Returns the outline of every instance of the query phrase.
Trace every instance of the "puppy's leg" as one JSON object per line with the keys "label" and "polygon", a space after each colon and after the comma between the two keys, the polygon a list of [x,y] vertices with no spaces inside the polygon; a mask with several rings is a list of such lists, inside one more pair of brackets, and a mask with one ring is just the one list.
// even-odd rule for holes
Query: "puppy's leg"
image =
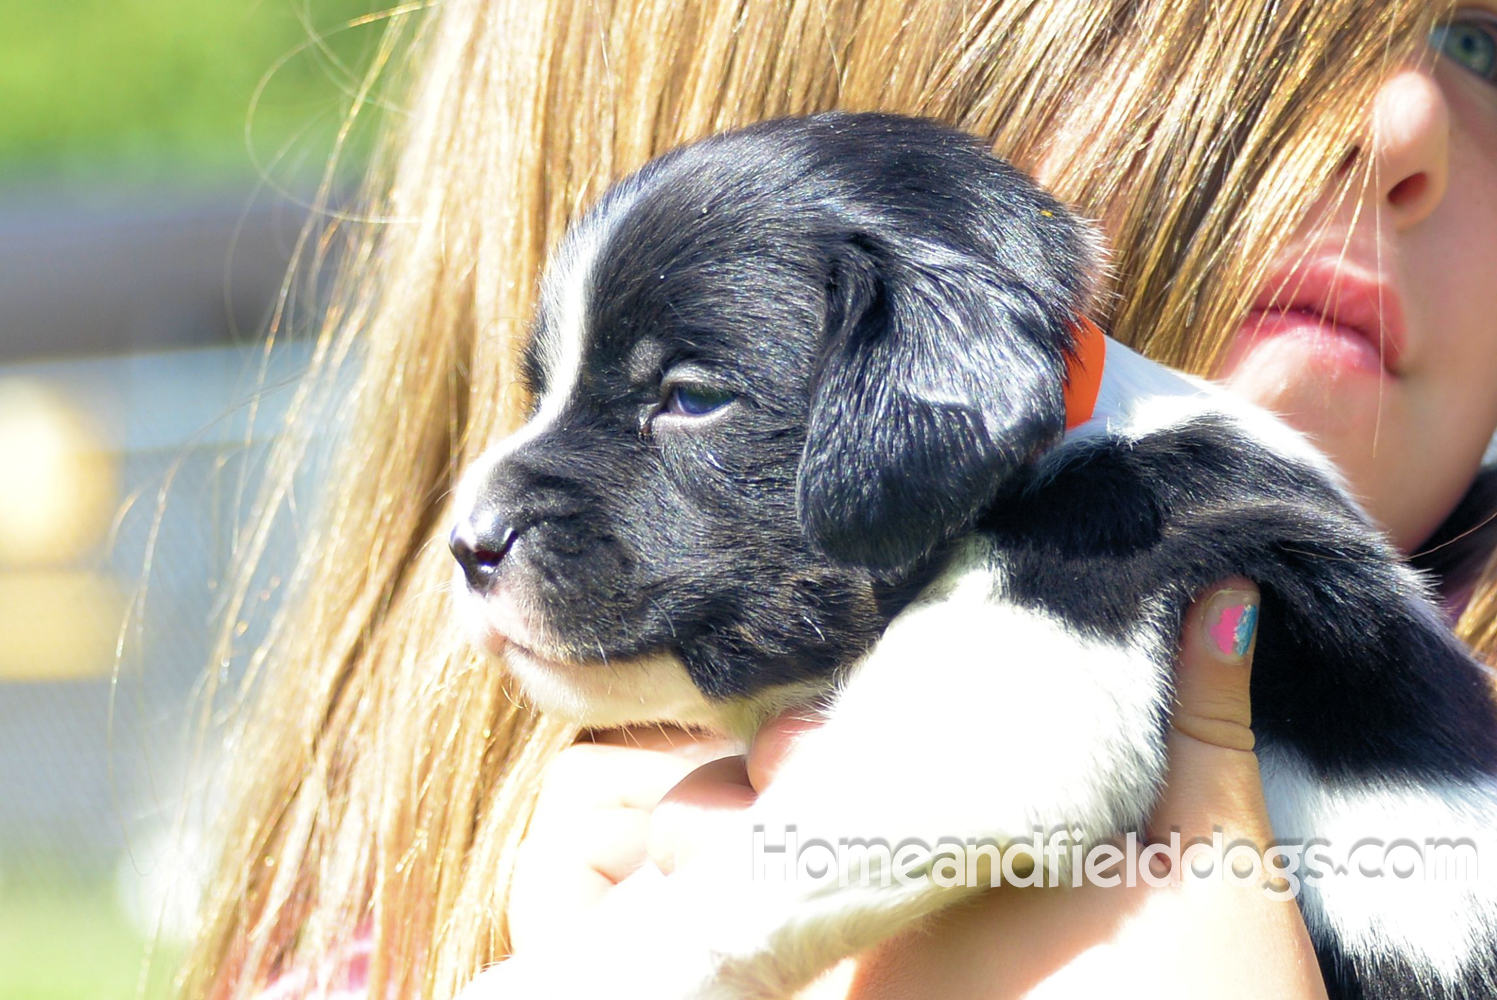
{"label": "puppy's leg", "polygon": [[[835,861],[835,873],[814,886],[797,876],[781,887],[738,886],[746,910],[761,922],[726,950],[720,973],[779,996],[841,958],[887,937],[920,916],[950,904],[978,887],[964,883],[943,888],[926,868],[906,883],[862,864],[876,852],[836,850],[845,844],[921,845],[933,848],[1030,840],[1065,829],[1093,841],[1142,824],[1162,783],[1171,649],[1140,635],[1137,642],[1109,642],[1079,634],[1064,622],[1005,600],[1005,567],[983,540],[974,538],[957,558],[950,572],[891,624],[882,641],[848,681],[825,726],[808,734],[748,817],[769,843],[785,843],[785,829],[793,827],[798,845]],[[1069,882],[1065,872],[1051,872],[1051,880]]]}
{"label": "puppy's leg", "polygon": [[[770,788],[723,838],[659,885],[623,928],[616,919],[583,945],[594,972],[558,961],[536,969],[522,996],[762,997],[786,996],[838,961],[977,889],[962,876],[948,887],[913,855],[899,872],[897,847],[915,840],[941,854],[940,844],[1024,841],[1060,828],[1094,838],[1142,823],[1162,777],[1169,652],[1088,638],[1057,620],[1004,600],[1004,568],[988,543],[974,538],[934,587],[896,619],[881,642],[850,675],[824,726],[804,736]],[[797,860],[774,852],[795,837],[810,868],[831,867],[820,879],[797,873]]]}

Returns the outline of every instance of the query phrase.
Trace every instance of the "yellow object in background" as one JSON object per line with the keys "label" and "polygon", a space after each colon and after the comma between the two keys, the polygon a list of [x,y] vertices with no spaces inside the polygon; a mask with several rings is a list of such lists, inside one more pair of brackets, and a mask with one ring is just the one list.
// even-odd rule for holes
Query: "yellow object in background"
{"label": "yellow object in background", "polygon": [[117,504],[116,457],[108,451],[87,419],[61,394],[35,381],[14,378],[0,380],[0,566],[64,565],[91,551],[105,536]]}
{"label": "yellow object in background", "polygon": [[63,680],[96,677],[108,674],[114,665],[116,641],[126,610],[126,597],[114,577],[91,571],[28,569],[0,572],[0,681]]}
{"label": "yellow object in background", "polygon": [[36,381],[12,378],[0,380],[0,680],[49,680],[92,677],[107,673],[114,662],[117,634],[125,612],[125,598],[113,576],[93,568],[75,568],[80,561],[102,564],[102,559],[90,559],[105,538],[117,506],[117,457],[108,450],[93,426],[65,396]]}

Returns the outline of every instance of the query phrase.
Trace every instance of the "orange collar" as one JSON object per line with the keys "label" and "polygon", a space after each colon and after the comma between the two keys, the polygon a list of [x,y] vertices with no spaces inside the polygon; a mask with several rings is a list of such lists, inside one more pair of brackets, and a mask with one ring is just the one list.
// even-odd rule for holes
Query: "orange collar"
{"label": "orange collar", "polygon": [[1089,420],[1094,413],[1101,386],[1106,355],[1106,338],[1100,329],[1086,317],[1078,317],[1075,324],[1073,350],[1066,355],[1066,378],[1064,392],[1066,408],[1066,431],[1072,430]]}

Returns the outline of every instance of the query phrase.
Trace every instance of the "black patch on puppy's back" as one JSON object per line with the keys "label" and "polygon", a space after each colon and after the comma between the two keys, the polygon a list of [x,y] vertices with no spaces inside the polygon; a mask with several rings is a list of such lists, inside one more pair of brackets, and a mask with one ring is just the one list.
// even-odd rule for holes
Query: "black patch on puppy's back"
{"label": "black patch on puppy's back", "polygon": [[1203,416],[1139,439],[1100,439],[1078,442],[1026,474],[1032,477],[991,509],[980,524],[1004,553],[1010,598],[1064,618],[1071,626],[1117,643],[1136,641],[1146,629],[1172,669],[1174,644],[1196,594],[1231,575],[1243,575],[1260,584],[1262,603],[1252,679],[1253,726],[1262,744],[1288,743],[1321,776],[1359,780],[1470,781],[1497,775],[1497,709],[1487,675],[1440,622],[1395,553],[1359,511],[1317,471],[1267,449],[1221,416]]}

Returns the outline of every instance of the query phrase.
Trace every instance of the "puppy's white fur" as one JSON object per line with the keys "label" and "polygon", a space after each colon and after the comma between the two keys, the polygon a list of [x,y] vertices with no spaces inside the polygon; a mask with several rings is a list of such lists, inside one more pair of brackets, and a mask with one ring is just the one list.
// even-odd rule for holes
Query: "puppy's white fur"
{"label": "puppy's white fur", "polygon": [[[751,831],[762,827],[772,842],[793,825],[801,841],[863,839],[1001,842],[1063,827],[1099,837],[1147,814],[1165,762],[1143,734],[1161,718],[1160,689],[1146,682],[1161,654],[1141,640],[1129,645],[1090,640],[1063,623],[1005,600],[1005,570],[986,543],[975,537],[960,548],[941,577],[892,622],[878,645],[842,677],[823,726],[802,738],[772,785],[739,821],[737,836],[727,835],[658,887],[626,930],[615,924],[588,939],[598,978],[560,956],[536,956],[509,969],[507,983],[527,997],[741,998],[788,995],[840,960],[973,891],[965,887],[853,885],[754,880]],[[776,707],[818,694],[814,689],[780,690],[754,703],[710,704],[694,691],[680,663],[663,657],[616,665],[600,676],[595,665],[566,669],[512,658],[511,665],[536,701],[603,725],[651,716],[744,733]],[[1424,954],[1440,974],[1456,978],[1479,938],[1450,917],[1460,885],[1397,885],[1408,905],[1390,909],[1384,885],[1342,881],[1306,889],[1306,919],[1333,927],[1367,954]],[[1457,836],[1494,828],[1490,793],[1412,791],[1398,816],[1388,815],[1385,796],[1331,798],[1287,758],[1265,766],[1275,830],[1287,839],[1320,835],[1339,843],[1380,830],[1431,830]],[[1217,387],[1184,378],[1167,380],[1102,414],[1106,432],[1140,438],[1208,413],[1229,415],[1249,435],[1318,466],[1326,463],[1298,434],[1251,408],[1226,405]],[[1118,814],[1098,813],[1103,803],[1124,804]]]}
{"label": "puppy's white fur", "polygon": [[[599,728],[663,720],[748,737],[767,715],[790,704],[829,702],[826,724],[802,738],[771,787],[713,846],[634,904],[633,918],[586,937],[591,959],[583,965],[560,953],[507,964],[503,987],[528,1000],[545,997],[738,998],[786,995],[845,957],[974,890],[919,886],[754,880],[751,852],[755,827],[776,839],[793,825],[802,844],[815,840],[1005,841],[1063,827],[1096,838],[1146,816],[1165,764],[1158,743],[1141,737],[1163,717],[1162,690],[1146,680],[1170,651],[1148,648],[1144,627],[1132,643],[1098,642],[1005,598],[1005,570],[988,544],[975,537],[958,550],[939,579],[893,621],[876,647],[835,682],[783,685],[741,700],[710,701],[694,686],[679,658],[666,654],[603,662],[558,662],[511,646],[507,666],[537,706]],[[1345,492],[1342,476],[1301,434],[1210,383],[1169,371],[1111,340],[1094,416],[1042,461],[1064,464],[1067,447],[1099,434],[1137,441],[1207,415],[1226,417],[1269,449],[1303,463]],[[1353,882],[1343,878],[1304,889],[1307,921],[1332,928],[1366,955],[1424,953],[1437,973],[1454,980],[1479,939],[1449,913],[1472,914],[1471,904],[1451,905],[1460,886]],[[1274,829],[1285,837],[1365,838],[1368,831],[1492,829],[1491,795],[1421,790],[1404,796],[1330,796],[1294,759],[1264,759]],[[589,336],[585,320],[592,273],[611,224],[630,202],[622,196],[613,212],[570,234],[541,291],[554,322],[537,347],[548,381],[532,421],[475,462],[456,493],[459,509],[470,508],[494,464],[545,433],[566,411],[579,382]],[[471,597],[473,618],[487,613],[481,599]],[[1389,908],[1387,891],[1399,892],[1405,905]],[[1424,589],[1411,573],[1408,594]]]}
{"label": "puppy's white fur", "polygon": [[[589,334],[586,323],[586,307],[593,273],[610,227],[602,223],[580,225],[568,234],[547,272],[540,291],[545,315],[560,317],[555,325],[541,329],[535,348],[540,362],[547,375],[547,389],[536,402],[535,412],[526,424],[484,452],[463,475],[453,496],[456,510],[473,510],[481,487],[496,464],[525,445],[545,434],[565,411],[577,387]],[[621,199],[620,210],[626,210],[628,202]]]}
{"label": "puppy's white fur", "polygon": [[802,844],[818,838],[834,845],[845,838],[877,839],[893,845],[914,837],[925,843],[1010,840],[1063,827],[1096,836],[1116,830],[1127,817],[1097,812],[1102,803],[1124,802],[1129,815],[1144,815],[1165,762],[1155,746],[1137,736],[1161,716],[1145,677],[1155,671],[1148,650],[1089,640],[1063,623],[1005,600],[1003,570],[987,543],[976,537],[963,546],[941,578],[893,621],[882,640],[847,676],[822,726],[802,737],[774,783],[726,834],[663,885],[634,924],[637,934],[611,924],[594,967],[605,971],[596,979],[578,969],[557,973],[561,955],[519,963],[505,983],[528,997],[583,996],[596,989],[614,997],[750,997],[787,995],[841,959],[974,890],[963,887],[848,885],[754,879],[753,829],[762,828],[772,843],[794,826]]}
{"label": "puppy's white fur", "polygon": [[[1366,844],[1374,862],[1367,871],[1330,872],[1321,883],[1303,885],[1301,903],[1310,930],[1333,929],[1359,955],[1391,959],[1411,954],[1427,956],[1430,971],[1454,987],[1478,948],[1488,947],[1485,929],[1497,925],[1497,874],[1491,863],[1497,856],[1497,791],[1489,782],[1473,786],[1346,788],[1334,791],[1312,777],[1304,763],[1283,750],[1268,750],[1260,758],[1270,818],[1276,835],[1284,842],[1303,844],[1315,839],[1335,849],[1338,863],[1358,844]],[[1474,851],[1478,869],[1445,878],[1417,869],[1402,878],[1384,861],[1383,850],[1399,842],[1422,851],[1431,841],[1467,841]]]}

